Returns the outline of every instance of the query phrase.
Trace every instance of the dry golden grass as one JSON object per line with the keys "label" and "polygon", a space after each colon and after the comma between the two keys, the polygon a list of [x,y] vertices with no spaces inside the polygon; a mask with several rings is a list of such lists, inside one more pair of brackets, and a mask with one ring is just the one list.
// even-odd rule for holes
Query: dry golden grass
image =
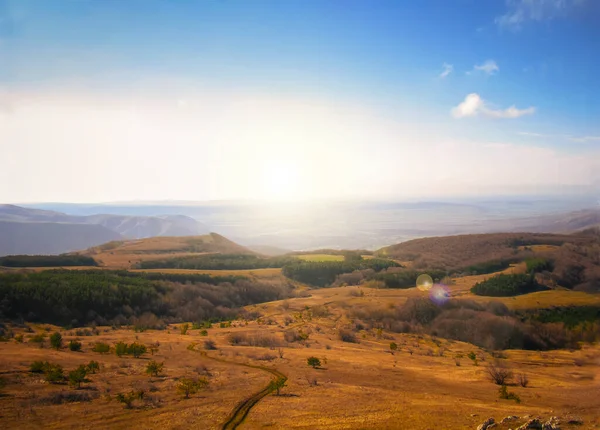
{"label": "dry golden grass", "polygon": [[[597,384],[600,377],[600,347],[587,347],[579,351],[556,351],[540,353],[529,351],[506,351],[507,363],[517,372],[527,373],[531,382],[529,388],[511,387],[522,399],[522,404],[498,399],[497,387],[487,380],[484,367],[493,357],[469,344],[410,334],[384,334],[385,339],[369,329],[357,333],[359,343],[344,343],[338,339],[337,332],[344,319],[344,307],[352,304],[394,301],[419,292],[412,290],[368,290],[363,297],[351,297],[347,287],[311,291],[311,296],[251,306],[261,313],[263,323],[235,321],[233,327],[208,329],[208,337],[202,337],[196,329],[183,336],[175,326],[166,331],[149,331],[137,334],[130,330],[102,328],[99,336],[82,337],[84,352],[56,351],[11,341],[1,345],[0,372],[9,382],[0,401],[0,426],[4,428],[190,428],[219,428],[237,403],[267,385],[272,376],[263,371],[215,361],[187,348],[190,343],[198,343],[197,350],[207,338],[216,341],[218,351],[208,351],[208,355],[229,361],[276,368],[289,378],[281,396],[269,395],[254,407],[241,428],[305,428],[359,429],[363,428],[452,429],[474,428],[490,415],[497,419],[510,415],[579,415],[588,424],[597,423]],[[46,406],[40,400],[55,390],[74,390],[66,386],[48,385],[26,371],[33,360],[45,360],[61,364],[68,371],[93,359],[102,363],[103,368],[97,375],[91,375],[87,390],[101,395],[91,402]],[[271,335],[283,341],[282,332],[292,327],[309,333],[308,341],[283,345],[281,359],[277,349],[229,345],[229,334]],[[91,353],[89,343],[100,341],[112,343],[119,341],[160,342],[159,353],[138,359]],[[211,374],[209,388],[186,401],[176,394],[176,378],[197,375],[200,366],[206,366]],[[154,401],[129,410],[107,397],[136,388],[146,388]],[[319,318],[298,317],[287,327],[283,320],[317,305],[327,307],[330,316]],[[149,359],[166,362],[164,376],[149,378],[143,371]],[[476,366],[467,358],[460,358],[458,367],[455,357],[473,351],[485,359]],[[305,362],[311,355],[321,359],[322,367],[314,370]],[[388,345],[394,340],[400,349],[391,355]]]}
{"label": "dry golden grass", "polygon": [[[340,287],[305,291],[306,296],[248,306],[247,310],[260,312],[260,319],[253,321],[234,321],[232,327],[208,329],[207,338],[195,329],[182,336],[177,326],[170,326],[168,330],[137,333],[127,329],[101,328],[99,336],[81,337],[84,352],[55,351],[29,343],[1,342],[0,373],[8,382],[0,399],[0,428],[146,428],[151,429],[220,428],[236,405],[267,385],[273,376],[259,369],[239,366],[234,363],[273,367],[289,377],[281,396],[268,395],[252,409],[241,428],[358,429],[457,429],[474,428],[490,416],[500,419],[509,415],[580,416],[588,429],[600,424],[598,386],[600,379],[600,346],[587,346],[577,351],[505,351],[505,362],[517,373],[528,374],[530,387],[510,386],[521,398],[521,404],[498,398],[497,387],[486,378],[485,367],[494,358],[477,347],[469,344],[413,334],[379,333],[375,330],[362,330],[356,333],[359,343],[343,343],[338,336],[339,329],[350,323],[346,312],[351,308],[399,305],[409,298],[426,294],[414,288],[402,290]],[[54,391],[73,391],[71,387],[50,385],[26,371],[33,360],[45,360],[63,365],[67,371],[95,359],[104,366],[81,391],[100,394],[94,401],[59,405],[43,405],[41,400]],[[513,308],[547,306],[553,304],[581,304],[600,303],[600,297],[571,291],[552,290],[511,298],[494,298]],[[112,344],[118,341],[150,343],[160,341],[159,353],[137,359],[98,354],[91,351],[91,344],[99,341]],[[198,376],[204,365],[209,371],[209,388],[184,401],[176,391],[177,379],[184,376]],[[228,340],[231,334],[275,337],[282,343],[283,359],[276,348],[231,345]],[[114,399],[114,394],[142,387],[153,400],[127,410]],[[491,299],[470,295],[468,288],[491,274],[456,279],[449,288],[452,296],[484,301]],[[245,274],[262,277],[282,276],[279,269],[259,269],[246,271],[201,271],[157,270],[174,273]],[[149,359],[165,362],[165,375],[151,379],[143,372]],[[306,341],[285,344],[283,334],[288,329],[301,330],[310,336]],[[206,339],[215,340],[218,350],[198,353]],[[305,362],[311,355],[321,359],[322,367],[314,370]],[[324,310],[324,317],[309,316],[307,308]],[[480,357],[478,367],[465,356],[474,351]],[[523,268],[517,264],[504,272],[519,272]],[[36,332],[56,328],[36,324]],[[390,342],[398,343],[398,352],[390,353]],[[76,337],[63,330],[65,342]],[[195,352],[186,348],[196,342]],[[228,362],[214,361],[212,356]]]}
{"label": "dry golden grass", "polygon": [[155,237],[144,239],[113,242],[92,248],[81,253],[91,256],[104,267],[114,269],[121,269],[130,268],[142,261],[158,260],[167,258],[186,257],[216,253],[225,253],[246,254],[254,252],[217,234],[212,233],[203,236],[167,237]]}
{"label": "dry golden grass", "polygon": [[263,268],[259,269],[228,270],[204,270],[182,269],[142,269],[130,270],[133,272],[147,272],[166,273],[189,274],[206,274],[214,276],[224,276],[231,275],[259,277],[264,279],[283,277],[280,268]]}

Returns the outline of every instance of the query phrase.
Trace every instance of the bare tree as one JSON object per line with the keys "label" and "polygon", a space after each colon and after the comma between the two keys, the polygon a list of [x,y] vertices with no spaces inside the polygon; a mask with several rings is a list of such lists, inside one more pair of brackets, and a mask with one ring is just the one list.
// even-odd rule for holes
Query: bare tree
{"label": "bare tree", "polygon": [[486,372],[492,381],[493,382],[498,385],[505,385],[508,380],[512,378],[513,372],[501,362],[497,361],[492,363],[486,367]]}

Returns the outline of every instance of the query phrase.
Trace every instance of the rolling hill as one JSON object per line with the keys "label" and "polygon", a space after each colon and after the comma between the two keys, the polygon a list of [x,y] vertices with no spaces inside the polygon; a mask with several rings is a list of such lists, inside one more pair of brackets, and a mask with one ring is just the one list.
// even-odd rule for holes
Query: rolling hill
{"label": "rolling hill", "polygon": [[142,261],[153,260],[183,256],[192,256],[212,253],[233,254],[255,254],[254,252],[216,233],[211,233],[207,235],[178,237],[156,237],[134,240],[125,240],[109,242],[81,252],[82,254],[91,256],[103,266],[119,268],[129,268]]}

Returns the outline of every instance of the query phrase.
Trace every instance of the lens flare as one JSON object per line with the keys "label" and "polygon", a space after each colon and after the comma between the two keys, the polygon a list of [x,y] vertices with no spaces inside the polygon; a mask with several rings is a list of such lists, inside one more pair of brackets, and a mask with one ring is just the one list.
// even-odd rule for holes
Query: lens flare
{"label": "lens flare", "polygon": [[416,281],[416,285],[419,290],[423,291],[427,291],[431,289],[433,285],[433,280],[431,276],[427,274],[423,274],[419,275]]}
{"label": "lens flare", "polygon": [[429,296],[431,301],[438,305],[442,305],[448,301],[450,297],[450,294],[448,290],[444,285],[440,284],[435,284],[429,291]]}

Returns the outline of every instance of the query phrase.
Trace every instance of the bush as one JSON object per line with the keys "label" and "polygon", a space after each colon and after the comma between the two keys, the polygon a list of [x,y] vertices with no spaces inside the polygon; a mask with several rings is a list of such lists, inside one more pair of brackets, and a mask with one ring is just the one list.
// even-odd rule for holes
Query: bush
{"label": "bush", "polygon": [[357,343],[359,342],[355,335],[352,331],[345,329],[340,329],[338,333],[339,339],[343,341],[344,342],[353,343]]}
{"label": "bush", "polygon": [[116,343],[114,348],[115,350],[115,354],[120,357],[127,354],[128,352],[128,346],[125,342],[119,341],[120,342]]}
{"label": "bush", "polygon": [[518,382],[520,386],[524,388],[528,386],[529,380],[527,375],[523,373],[522,373],[517,376],[517,382]]}
{"label": "bush", "polygon": [[152,376],[158,377],[159,373],[161,373],[164,367],[164,362],[159,363],[153,360],[147,364],[146,369],[146,373]]}
{"label": "bush", "polygon": [[50,383],[58,383],[63,382],[65,378],[63,372],[62,366],[54,364],[49,364],[45,371],[45,380]]}
{"label": "bush", "polygon": [[187,378],[181,378],[177,386],[177,391],[181,394],[183,394],[185,399],[189,398],[190,394],[196,394],[199,390],[204,388],[208,385],[208,381],[204,378],[193,379]]}
{"label": "bush", "polygon": [[202,330],[198,333],[202,336],[208,336],[208,331],[205,329]]}
{"label": "bush", "polygon": [[310,367],[311,366],[316,369],[317,368],[321,366],[321,362],[319,358],[312,356],[307,359],[307,363]]}
{"label": "bush", "polygon": [[92,361],[94,360],[90,361],[86,367],[88,372],[94,374],[98,371],[99,371],[100,367],[99,363],[96,361]]}
{"label": "bush", "polygon": [[396,351],[398,348],[398,346],[395,342],[391,342],[389,347],[390,347],[391,352],[392,351]]}
{"label": "bush", "polygon": [[180,328],[180,332],[182,335],[186,335],[189,328],[189,324],[187,323],[183,323]]}
{"label": "bush", "polygon": [[92,351],[99,353],[107,353],[110,351],[110,347],[108,344],[100,342],[98,342],[93,346]]}
{"label": "bush", "polygon": [[216,343],[212,340],[208,340],[204,341],[204,349],[207,350],[216,350],[217,348]]}
{"label": "bush", "polygon": [[18,334],[20,335],[16,335],[15,338],[14,338],[17,343],[23,343],[24,339],[24,335],[22,334]]}
{"label": "bush", "polygon": [[50,337],[50,341],[51,347],[58,350],[62,347],[62,341],[63,343],[62,335],[58,332],[54,332]]}
{"label": "bush", "polygon": [[30,372],[35,373],[44,373],[50,366],[49,362],[45,361],[34,361],[34,362],[30,364]]}
{"label": "bush", "polygon": [[128,393],[118,393],[115,397],[115,399],[119,402],[124,404],[127,409],[131,409],[133,402],[137,399],[143,399],[144,393],[143,391],[133,391],[133,390]]}
{"label": "bush", "polygon": [[285,387],[286,378],[278,378],[273,380],[269,383],[269,384],[268,388],[270,392],[276,391],[276,395],[279,396],[280,394],[280,390]]}
{"label": "bush", "polygon": [[505,386],[503,383],[499,389],[499,396],[501,399],[514,400],[517,402],[515,403],[521,403],[520,397],[517,394],[513,392],[508,392],[506,384]]}
{"label": "bush", "polygon": [[147,349],[145,345],[136,343],[133,343],[127,347],[127,354],[132,355],[136,358],[140,358],[139,357],[147,352]]}
{"label": "bush", "polygon": [[29,339],[29,342],[43,344],[44,340],[45,342],[46,334],[44,333],[40,333],[33,336]]}
{"label": "bush", "polygon": [[513,372],[502,363],[498,361],[494,363],[487,366],[486,372],[491,380],[497,385],[505,385],[513,376]]}
{"label": "bush", "polygon": [[261,347],[277,347],[281,345],[281,341],[277,338],[269,335],[263,334],[259,334],[249,335],[245,333],[233,333],[228,336],[228,342],[232,345],[256,346]]}
{"label": "bush", "polygon": [[69,343],[69,349],[76,352],[81,351],[82,345],[82,343],[76,340],[71,340]]}
{"label": "bush", "polygon": [[87,367],[84,365],[80,365],[77,369],[70,372],[69,373],[69,384],[72,386],[76,386],[77,388],[81,388],[81,383],[86,382],[87,382],[86,378],[87,374]]}

